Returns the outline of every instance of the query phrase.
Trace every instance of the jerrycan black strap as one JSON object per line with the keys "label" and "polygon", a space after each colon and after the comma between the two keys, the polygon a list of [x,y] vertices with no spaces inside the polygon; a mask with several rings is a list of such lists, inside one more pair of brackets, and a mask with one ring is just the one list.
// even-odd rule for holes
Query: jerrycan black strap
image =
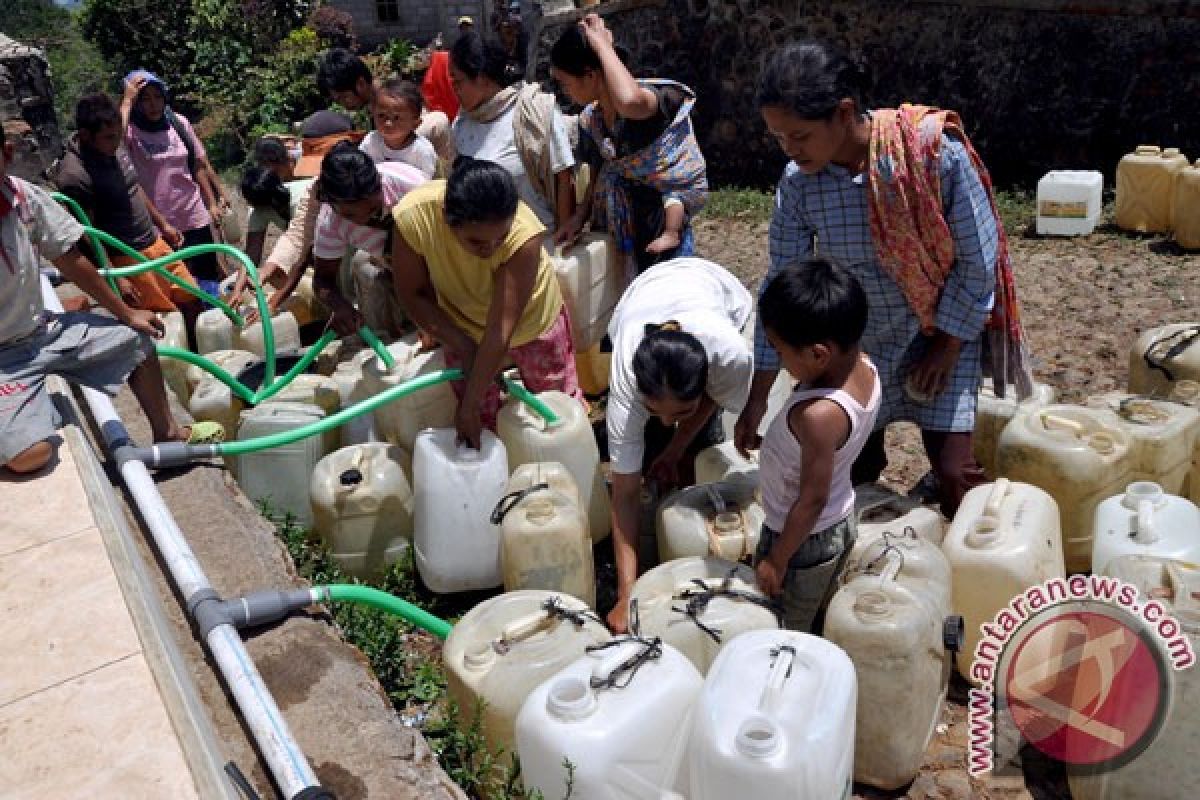
{"label": "jerrycan black strap", "polygon": [[546,490],[550,488],[548,483],[542,482],[518,491],[511,492],[501,497],[491,513],[490,518],[491,524],[499,525],[510,511],[524,499],[537,491]]}

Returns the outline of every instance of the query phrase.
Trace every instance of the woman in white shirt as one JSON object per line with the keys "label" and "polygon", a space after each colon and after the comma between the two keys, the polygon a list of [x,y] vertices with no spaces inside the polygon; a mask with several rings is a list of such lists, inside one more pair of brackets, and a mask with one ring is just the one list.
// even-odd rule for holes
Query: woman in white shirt
{"label": "woman in white shirt", "polygon": [[520,76],[509,68],[507,55],[499,43],[468,32],[451,47],[449,69],[451,85],[461,104],[461,110],[452,127],[457,154],[500,164],[515,179],[520,199],[531,208],[545,227],[552,232],[569,220],[576,209],[573,173],[575,162],[564,117],[558,109],[554,96],[544,92],[535,84],[516,84]]}
{"label": "woman in white shirt", "polygon": [[616,308],[608,329],[613,349],[607,417],[608,442],[612,475],[613,539],[618,577],[618,600],[607,621],[617,633],[626,629],[629,594],[636,578],[639,507],[643,476],[662,487],[688,484],[694,476],[694,454],[704,447],[722,441],[721,410],[738,413],[745,403],[753,373],[753,353],[741,332],[752,312],[752,298],[739,280],[720,265],[698,258],[684,256],[650,267],[631,283]]}

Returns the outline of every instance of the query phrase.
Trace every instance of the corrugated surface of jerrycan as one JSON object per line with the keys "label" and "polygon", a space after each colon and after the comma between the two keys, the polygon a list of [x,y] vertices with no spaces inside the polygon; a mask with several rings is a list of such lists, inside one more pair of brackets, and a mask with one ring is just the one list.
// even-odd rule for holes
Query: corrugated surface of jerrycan
{"label": "corrugated surface of jerrycan", "polygon": [[1144,331],[1137,339],[1130,351],[1129,372],[1129,389],[1131,393],[1155,397],[1166,397],[1171,395],[1175,383],[1182,381],[1200,382],[1200,323],[1184,323],[1161,326]]}
{"label": "corrugated surface of jerrycan", "polygon": [[974,488],[965,495],[942,546],[952,569],[952,609],[963,617],[965,634],[963,646],[957,657],[958,671],[976,686],[983,682],[971,672],[976,648],[982,637],[980,626],[993,620],[994,616],[1014,598],[1030,587],[1051,579],[1065,577],[1058,507],[1048,493],[1036,487],[1001,478],[994,483]]}
{"label": "corrugated surface of jerrycan", "polygon": [[595,606],[595,579],[591,538],[586,515],[580,503],[578,490],[572,477],[561,463],[549,462],[522,465],[514,473],[507,484],[507,494],[501,499],[493,513],[492,520],[500,525],[502,574],[505,591],[536,589],[558,592],[576,597],[591,606]]}
{"label": "corrugated surface of jerrycan", "polygon": [[1102,500],[1124,490],[1133,473],[1132,444],[1120,421],[1111,412],[1074,406],[1052,405],[1018,415],[1002,432],[997,453],[997,472],[1004,477],[1038,486],[1050,494],[1057,504],[1061,520],[1063,552],[1068,573],[1087,572],[1091,567],[1092,531],[1095,509]]}
{"label": "corrugated surface of jerrycan", "polygon": [[1200,411],[1179,403],[1155,400],[1128,394],[1115,392],[1089,398],[1086,405],[1111,411],[1121,419],[1132,443],[1133,472],[1130,478],[1135,481],[1152,481],[1161,485],[1168,494],[1179,494],[1184,490],[1192,464],[1192,457],[1200,432]]}
{"label": "corrugated surface of jerrycan", "polygon": [[314,528],[329,547],[333,558],[349,575],[364,579],[378,576],[401,557],[411,545],[413,529],[413,498],[411,485],[403,466],[405,454],[399,447],[383,443],[371,443],[342,448],[329,454],[316,465],[310,483],[310,496],[314,519]]}
{"label": "corrugated surface of jerrycan", "polygon": [[995,454],[998,441],[1003,430],[1019,410],[1031,410],[1055,403],[1056,393],[1053,388],[1044,384],[1035,384],[1033,395],[1021,404],[1017,402],[1015,391],[1010,388],[1010,393],[1002,398],[997,398],[991,385],[982,386],[978,394],[974,430],[972,440],[975,458],[993,480],[996,476]]}
{"label": "corrugated surface of jerrycan", "polygon": [[[370,349],[365,349],[339,364],[331,376],[338,389],[341,406],[347,408],[369,397],[363,373],[363,364],[377,357]],[[378,441],[380,437],[376,431],[374,413],[369,412],[358,416],[339,427],[340,442],[342,447]]]}
{"label": "corrugated surface of jerrycan", "polygon": [[[520,709],[515,727],[521,774],[526,791],[539,791],[545,798],[635,798],[639,800],[683,800],[683,795],[677,794],[688,743],[686,733],[703,680],[690,662],[671,646],[622,637],[584,655],[535,688]],[[573,767],[569,782],[565,761]]]}
{"label": "corrugated surface of jerrycan", "polygon": [[600,353],[600,346],[598,342],[587,350],[577,351],[575,357],[578,378],[581,389],[589,397],[600,395],[607,391],[609,387],[611,364],[611,353]]}
{"label": "corrugated surface of jerrycan", "polygon": [[1187,499],[1165,493],[1160,485],[1152,482],[1140,481],[1129,485],[1123,494],[1109,498],[1098,506],[1095,519],[1095,533],[1092,562],[1095,571],[1102,572],[1113,558],[1126,555],[1146,555],[1185,561],[1200,564],[1200,508]]}
{"label": "corrugated surface of jerrycan", "polygon": [[219,422],[225,429],[226,438],[231,439],[236,437],[241,413],[245,408],[245,404],[225,385],[213,377],[207,377],[197,386],[188,403],[188,411],[194,419]]}
{"label": "corrugated surface of jerrycan", "polygon": [[[1160,800],[1164,798],[1189,796],[1200,783],[1200,760],[1195,757],[1195,744],[1200,734],[1200,668],[1193,666],[1172,672],[1171,703],[1162,727],[1154,741],[1136,757],[1119,766],[1111,766],[1098,773],[1067,767],[1068,782],[1074,800]],[[1140,602],[1158,601],[1183,629],[1165,650],[1169,662],[1184,654],[1181,646],[1186,639],[1194,654],[1200,649],[1200,569],[1196,565],[1146,556],[1124,556],[1110,561],[1106,574],[1139,587]],[[1152,630],[1149,638],[1157,638]]]}
{"label": "corrugated surface of jerrycan", "polygon": [[731,561],[739,561],[755,553],[765,517],[753,488],[741,483],[717,483],[687,487],[672,494],[664,500],[658,511],[657,526],[658,549],[660,563],[692,556],[712,555]]}
{"label": "corrugated surface of jerrycan", "polygon": [[600,541],[611,532],[610,502],[603,477],[599,470],[599,452],[587,414],[580,403],[564,393],[552,391],[536,395],[560,418],[557,424],[549,425],[539,414],[515,397],[509,397],[501,408],[497,418],[497,432],[506,445],[511,470],[523,464],[542,462],[557,462],[566,466],[574,478],[587,514],[589,528],[593,541]]}
{"label": "corrugated surface of jerrycan", "polygon": [[474,607],[455,624],[443,647],[443,656],[449,693],[459,708],[459,718],[469,724],[482,702],[480,725],[490,753],[503,748],[499,762],[506,765],[516,750],[514,727],[518,712],[528,696],[539,685],[585,655],[587,647],[610,640],[609,631],[587,605],[575,598],[541,590],[520,590],[493,597]]}
{"label": "corrugated surface of jerrycan", "polygon": [[588,233],[581,237],[578,244],[553,258],[555,271],[571,323],[574,347],[577,352],[585,352],[603,338],[615,307],[624,287],[617,251],[609,235],[600,233]]}
{"label": "corrugated surface of jerrycan", "polygon": [[[175,358],[161,357],[160,360],[164,383],[175,395],[181,405],[186,407],[190,398],[190,388],[186,380],[187,362]],[[189,350],[185,324],[182,313],[176,311],[158,315],[163,321],[165,330],[163,337],[157,344],[185,350]]]}
{"label": "corrugated surface of jerrycan", "polygon": [[[229,373],[235,378],[246,368],[258,361],[257,357],[252,353],[242,350],[219,350],[205,354],[206,358]],[[194,392],[199,384],[210,377],[210,373],[196,365],[188,365],[184,373],[189,395]]]}
{"label": "corrugated surface of jerrycan", "polygon": [[1157,147],[1143,145],[1121,159],[1117,167],[1115,222],[1120,229],[1144,233],[1163,233],[1170,229],[1175,176],[1183,167],[1177,156],[1169,157]]}
{"label": "corrugated surface of jerrycan", "polygon": [[937,546],[941,544],[945,536],[946,520],[938,510],[923,505],[919,499],[900,495],[876,485],[868,485],[855,488],[855,509],[857,516],[858,540],[868,540],[885,532],[899,535],[911,530],[915,535]]}
{"label": "corrugated surface of jerrycan", "polygon": [[792,631],[753,631],[734,638],[716,660],[703,687],[692,721],[689,760],[690,800],[729,800],[736,797],[757,800],[826,800],[850,797],[855,753],[856,676],[853,664],[841,648],[819,637]]}
{"label": "corrugated surface of jerrycan", "polygon": [[[408,395],[379,407],[374,411],[375,425],[379,435],[413,453],[418,433],[427,428],[444,428],[453,426],[458,402],[449,383],[441,383]],[[387,370],[377,357],[367,359],[362,366],[366,396],[373,396],[415,378],[439,372],[446,368],[443,351],[439,349],[421,353],[414,335],[387,346],[396,361],[393,369]]]}
{"label": "corrugated surface of jerrycan", "polygon": [[940,716],[952,667],[952,654],[962,641],[962,618],[951,614],[951,568],[940,547],[912,533],[865,533],[861,530],[842,578],[842,585],[829,604],[824,627],[824,637],[843,648],[855,666],[858,685],[854,780],[888,790],[903,787],[915,778]]}
{"label": "corrugated surface of jerrycan", "polygon": [[415,562],[422,578],[431,590],[442,593],[494,588],[501,585],[499,528],[491,520],[491,512],[504,493],[508,475],[507,458],[503,444],[491,431],[483,430],[480,451],[458,443],[454,428],[426,429],[417,435],[413,454],[414,518],[414,540]]}
{"label": "corrugated surface of jerrycan", "polygon": [[757,587],[754,569],[710,556],[682,558],[662,564],[646,572],[635,582],[630,595],[630,619],[638,621],[641,635],[648,637],[658,636],[684,654],[702,674],[706,674],[723,645],[740,633],[747,631],[779,628],[779,618],[772,603]]}
{"label": "corrugated surface of jerrycan", "polygon": [[1190,250],[1200,249],[1200,158],[1193,166],[1181,170],[1176,177],[1173,210],[1173,228],[1175,240],[1180,247]]}
{"label": "corrugated surface of jerrycan", "polygon": [[[239,483],[244,493],[255,503],[266,501],[273,512],[279,515],[290,513],[302,528],[311,528],[313,520],[309,491],[311,476],[317,464],[328,452],[326,436],[313,435],[289,444],[235,457]],[[319,407],[309,404],[271,403],[241,412],[237,439],[248,440],[303,427],[321,421],[326,416]]]}
{"label": "corrugated surface of jerrycan", "polygon": [[[291,312],[283,311],[272,318],[272,331],[274,338],[274,349],[276,353],[298,352],[303,348],[296,318]],[[263,337],[262,321],[260,321],[239,330],[236,347],[252,352],[260,359],[265,358],[265,343]]]}
{"label": "corrugated surface of jerrycan", "polygon": [[695,470],[696,484],[726,482],[743,484],[757,489],[759,485],[759,466],[756,451],[751,451],[749,459],[743,458],[730,440],[701,450],[695,458]]}
{"label": "corrugated surface of jerrycan", "polygon": [[196,324],[196,334],[197,346],[199,354],[206,355],[217,351],[241,349],[236,343],[237,338],[233,322],[228,318],[222,310],[214,308],[203,312],[198,316]]}

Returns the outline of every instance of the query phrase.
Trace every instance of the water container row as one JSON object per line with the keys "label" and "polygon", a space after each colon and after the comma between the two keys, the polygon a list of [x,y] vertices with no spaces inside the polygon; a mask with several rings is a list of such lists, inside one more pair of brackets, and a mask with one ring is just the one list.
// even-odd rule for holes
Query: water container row
{"label": "water container row", "polygon": [[1156,146],[1143,145],[1123,157],[1117,166],[1115,223],[1122,229],[1142,233],[1163,233],[1174,231],[1181,246],[1188,248],[1200,247],[1200,174],[1200,164],[1190,168],[1188,159],[1176,148],[1161,149]]}

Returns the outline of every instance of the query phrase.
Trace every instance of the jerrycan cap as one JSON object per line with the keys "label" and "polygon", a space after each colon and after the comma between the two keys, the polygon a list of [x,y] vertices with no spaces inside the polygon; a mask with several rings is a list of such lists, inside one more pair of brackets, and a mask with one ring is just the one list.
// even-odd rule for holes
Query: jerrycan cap
{"label": "jerrycan cap", "polygon": [[556,680],[550,687],[547,697],[547,710],[553,716],[564,721],[578,721],[591,716],[597,708],[597,696],[586,679],[576,676],[571,676]]}
{"label": "jerrycan cap", "polygon": [[1165,158],[1173,158],[1177,157],[1182,153],[1178,147],[1169,147],[1162,150],[1162,156]]}
{"label": "jerrycan cap", "polygon": [[1167,504],[1167,495],[1159,484],[1147,481],[1138,481],[1128,485],[1120,503],[1126,508],[1135,511],[1144,503],[1150,503],[1153,508],[1160,508]]}
{"label": "jerrycan cap", "polygon": [[1160,155],[1162,152],[1159,146],[1155,145],[1138,145],[1135,150],[1135,153],[1139,155]]}
{"label": "jerrycan cap", "polygon": [[339,481],[340,485],[348,487],[357,485],[361,483],[363,479],[363,474],[358,468],[351,468],[342,472],[339,476]]}
{"label": "jerrycan cap", "polygon": [[754,714],[747,718],[738,729],[735,741],[735,745],[740,752],[747,757],[763,759],[770,757],[778,751],[782,745],[783,737],[778,725],[773,719],[761,714]]}
{"label": "jerrycan cap", "polygon": [[880,619],[891,615],[889,598],[883,592],[869,591],[859,595],[854,604],[853,609],[858,616],[874,619]]}
{"label": "jerrycan cap", "polygon": [[463,663],[466,668],[472,670],[481,670],[490,666],[495,659],[496,654],[490,643],[479,643],[465,651],[463,655]]}

